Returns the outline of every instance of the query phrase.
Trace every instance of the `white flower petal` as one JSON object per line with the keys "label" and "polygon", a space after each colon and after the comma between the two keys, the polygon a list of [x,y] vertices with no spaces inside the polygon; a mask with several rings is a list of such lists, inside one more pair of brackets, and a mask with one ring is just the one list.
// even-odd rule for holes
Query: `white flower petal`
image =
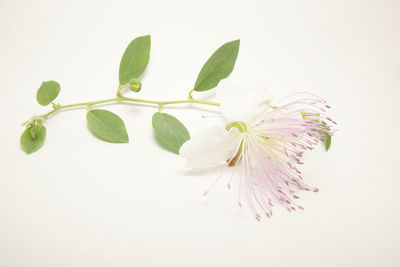
{"label": "white flower petal", "polygon": [[237,121],[242,121],[250,123],[261,113],[264,113],[272,99],[271,98],[265,85],[254,83],[243,83],[243,80],[237,81],[227,79],[220,83],[220,84],[217,88],[217,97],[221,105],[221,111],[223,116],[230,121],[234,120]]}
{"label": "white flower petal", "polygon": [[233,157],[239,145],[241,138],[239,131],[235,128],[232,128],[229,132],[221,127],[213,127],[202,130],[196,134],[188,141],[184,143],[180,150],[180,155],[186,158],[188,167],[193,168],[215,167],[222,164],[226,164],[227,160]]}

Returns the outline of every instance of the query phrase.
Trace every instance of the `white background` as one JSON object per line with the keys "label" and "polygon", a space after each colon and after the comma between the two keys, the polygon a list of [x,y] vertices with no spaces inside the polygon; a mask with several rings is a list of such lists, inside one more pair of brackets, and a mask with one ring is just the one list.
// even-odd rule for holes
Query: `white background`
{"label": "white background", "polygon": [[[399,123],[400,75],[400,1],[175,1],[28,1],[0,0],[0,107],[1,111],[0,154],[0,267],[27,266],[373,266],[400,266]],[[273,219],[257,222],[248,209],[238,207],[233,193],[226,188],[226,180],[219,183],[206,199],[201,195],[217,177],[219,171],[188,172],[182,158],[159,147],[153,137],[150,119],[156,108],[126,104],[105,106],[124,118],[131,140],[130,144],[110,144],[97,140],[87,129],[84,109],[58,113],[46,122],[47,138],[42,150],[28,156],[19,149],[20,124],[32,115],[49,111],[36,103],[35,94],[42,80],[58,80],[62,87],[58,100],[62,104],[113,97],[118,81],[118,65],[124,49],[133,38],[145,34],[152,34],[152,49],[149,67],[143,78],[142,98],[171,99],[186,97],[206,59],[223,43],[237,38],[241,38],[241,49],[233,75],[267,84],[273,96],[281,96],[302,90],[311,91],[327,99],[333,107],[331,114],[340,124],[329,154],[320,149],[306,155],[303,171],[306,182],[321,189],[319,193],[302,193],[300,200],[306,211],[290,213],[280,207],[275,207]],[[212,115],[213,108],[183,109],[182,106],[164,110],[178,117],[192,133],[218,122],[214,118],[202,119],[201,115]]]}

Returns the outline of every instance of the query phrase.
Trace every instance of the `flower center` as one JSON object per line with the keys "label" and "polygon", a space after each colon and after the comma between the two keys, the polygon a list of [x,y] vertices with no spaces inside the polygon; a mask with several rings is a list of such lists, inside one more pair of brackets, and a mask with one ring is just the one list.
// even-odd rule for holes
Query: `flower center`
{"label": "flower center", "polygon": [[241,157],[242,152],[243,140],[241,143],[238,151],[234,157],[228,160],[227,159],[228,165],[229,167],[233,167],[236,166],[237,163]]}
{"label": "flower center", "polygon": [[[232,128],[234,127],[238,129],[240,133],[248,132],[247,131],[247,126],[244,122],[240,121],[234,121],[229,123],[228,123],[225,128],[228,131]],[[243,141],[242,141],[239,147],[239,149],[237,153],[230,159],[228,160],[229,164],[227,165],[231,167],[236,166],[237,163],[241,158],[242,151]]]}

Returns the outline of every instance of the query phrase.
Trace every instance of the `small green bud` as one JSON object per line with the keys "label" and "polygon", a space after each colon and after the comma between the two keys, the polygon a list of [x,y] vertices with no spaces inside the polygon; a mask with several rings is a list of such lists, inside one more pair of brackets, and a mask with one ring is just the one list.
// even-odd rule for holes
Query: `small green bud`
{"label": "small green bud", "polygon": [[34,125],[30,127],[30,132],[32,139],[35,139],[38,133],[39,133],[40,127],[41,126],[35,125]]}
{"label": "small green bud", "polygon": [[40,130],[42,125],[43,125],[43,121],[40,117],[39,119],[35,119],[33,120],[29,123],[27,128],[30,128],[30,132],[32,139],[35,139],[38,134]]}
{"label": "small green bud", "polygon": [[131,90],[131,91],[135,92],[139,92],[141,89],[141,81],[137,79],[131,79],[129,82],[129,87]]}

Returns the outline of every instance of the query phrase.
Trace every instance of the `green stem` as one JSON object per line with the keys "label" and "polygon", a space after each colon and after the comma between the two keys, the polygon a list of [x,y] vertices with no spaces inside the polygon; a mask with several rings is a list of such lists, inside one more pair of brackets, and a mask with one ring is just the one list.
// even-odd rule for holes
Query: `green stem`
{"label": "green stem", "polygon": [[193,99],[192,93],[194,92],[194,89],[193,89],[189,91],[189,99]]}
{"label": "green stem", "polygon": [[59,110],[68,108],[86,106],[90,107],[101,104],[113,102],[120,102],[122,101],[127,102],[142,103],[158,105],[159,107],[167,105],[177,104],[190,103],[203,104],[205,105],[220,106],[220,104],[216,102],[207,101],[194,99],[188,99],[169,101],[159,101],[142,99],[132,98],[122,96],[114,98],[96,101],[84,102],[72,104],[64,105],[55,105],[53,110],[40,116],[45,120],[51,115]]}
{"label": "green stem", "polygon": [[122,97],[121,90],[127,85],[119,85],[117,91],[116,95],[118,96],[116,97]]}

